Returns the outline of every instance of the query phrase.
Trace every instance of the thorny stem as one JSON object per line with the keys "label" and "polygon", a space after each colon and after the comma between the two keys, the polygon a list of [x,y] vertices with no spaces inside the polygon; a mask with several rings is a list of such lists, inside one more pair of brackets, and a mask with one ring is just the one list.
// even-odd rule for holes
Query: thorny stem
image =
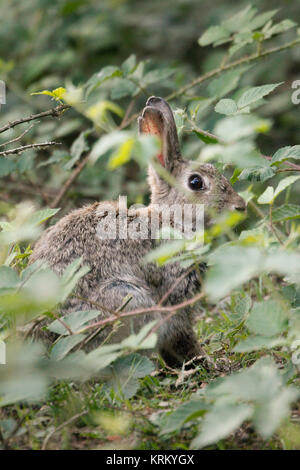
{"label": "thorny stem", "polygon": [[80,332],[80,334],[90,329],[111,323],[121,318],[123,318],[141,315],[147,313],[160,311],[159,312],[171,313],[169,312],[176,312],[181,309],[186,307],[192,305],[205,296],[203,292],[198,294],[191,299],[185,301],[179,304],[168,306],[163,306],[157,305],[147,308],[137,309],[130,311],[124,312],[119,314],[115,314],[109,317],[89,325],[83,328]]}
{"label": "thorny stem", "polygon": [[61,143],[55,142],[42,142],[44,143],[39,143],[31,144],[23,146],[18,147],[14,149],[4,151],[0,152],[0,156],[4,156],[4,157],[8,155],[17,154],[23,153],[23,152],[33,148],[34,149],[40,149],[45,148],[50,146],[61,145]]}
{"label": "thorny stem", "polygon": [[252,54],[248,56],[243,57],[230,63],[224,65],[212,70],[201,76],[196,78],[191,82],[174,92],[169,95],[165,100],[170,100],[182,95],[187,91],[195,86],[200,84],[207,80],[224,71],[232,69],[246,63],[250,63],[258,59],[266,57],[270,55],[293,47],[300,43],[300,37],[290,42],[277,47],[271,48],[259,53],[257,52]]}
{"label": "thorny stem", "polygon": [[[214,77],[224,71],[232,69],[244,64],[253,62],[259,59],[264,58],[270,55],[293,47],[300,44],[300,38],[298,38],[293,41],[287,43],[280,46],[268,49],[264,51],[259,54],[257,52],[234,61],[226,64],[221,64],[221,66],[210,71],[205,74],[198,77],[194,79],[194,80],[168,95],[165,99],[168,101],[178,97],[182,95],[187,91],[192,88]],[[128,120],[124,122],[122,128],[126,127],[139,116],[140,112],[138,112],[130,117]]]}

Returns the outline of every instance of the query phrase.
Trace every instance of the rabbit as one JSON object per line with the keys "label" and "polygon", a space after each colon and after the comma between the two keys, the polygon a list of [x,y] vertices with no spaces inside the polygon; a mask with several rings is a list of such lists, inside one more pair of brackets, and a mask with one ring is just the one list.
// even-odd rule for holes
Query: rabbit
{"label": "rabbit", "polygon": [[[158,242],[150,237],[148,217],[154,211],[154,207],[176,203],[182,206],[187,203],[203,204],[206,210],[213,209],[218,213],[225,209],[243,211],[247,208],[245,202],[234,190],[226,178],[211,164],[188,161],[182,157],[173,113],[168,103],[163,98],[152,96],[147,101],[142,114],[138,119],[139,133],[144,134],[156,135],[161,144],[161,150],[149,166],[148,179],[151,191],[151,202],[147,208],[131,211],[131,221],[138,217],[146,221],[147,235],[145,239],[122,239],[119,235],[114,238],[102,239],[97,236],[97,226],[107,218],[106,203],[98,202],[71,212],[45,231],[35,245],[30,261],[45,260],[51,269],[60,274],[78,257],[82,257],[82,263],[89,266],[89,272],[82,277],[76,288],[76,295],[71,295],[63,307],[64,315],[74,311],[95,309],[95,305],[103,305],[103,310],[98,319],[104,318],[120,307],[127,295],[131,299],[124,310],[145,309],[150,308],[158,304],[163,295],[171,291],[165,303],[169,305],[175,305],[189,299],[200,291],[202,267],[187,272],[178,262],[168,263],[159,267],[153,262],[145,263],[144,257]],[[193,317],[191,308],[184,308],[161,324],[158,330],[156,349],[167,364],[172,367],[178,367],[200,354],[200,347],[193,329]],[[137,332],[146,324],[155,319],[161,321],[165,314],[159,312],[159,307],[157,312],[137,316],[132,320],[125,319],[120,327],[115,330],[110,327],[99,333],[93,344],[102,344],[109,336],[109,342],[119,342],[133,331]],[[171,184],[161,177],[157,169],[161,167],[171,175],[176,184]],[[116,209],[118,217],[117,203],[112,203]],[[172,289],[177,280],[176,288]]]}

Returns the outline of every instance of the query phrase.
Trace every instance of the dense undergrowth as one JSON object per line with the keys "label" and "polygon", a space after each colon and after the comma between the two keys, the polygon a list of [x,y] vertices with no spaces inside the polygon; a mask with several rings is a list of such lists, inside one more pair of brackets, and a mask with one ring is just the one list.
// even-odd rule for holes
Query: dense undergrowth
{"label": "dense undergrowth", "polygon": [[[299,364],[300,327],[299,172],[300,147],[297,143],[297,82],[292,89],[290,65],[299,62],[300,39],[298,25],[290,19],[276,20],[276,10],[259,12],[251,5],[239,11],[228,2],[229,14],[221,15],[200,37],[198,47],[211,49],[200,74],[184,57],[184,51],[179,48],[177,60],[144,60],[159,45],[145,33],[136,54],[127,54],[129,46],[123,43],[119,56],[114,49],[125,36],[132,45],[127,22],[134,17],[131,2],[104,2],[100,8],[92,1],[88,12],[82,2],[64,2],[64,8],[55,4],[46,17],[39,0],[33,0],[28,7],[12,5],[7,11],[7,28],[11,28],[17,15],[23,14],[24,24],[33,26],[41,42],[33,46],[31,37],[11,47],[12,59],[0,59],[0,71],[8,89],[8,108],[1,107],[0,150],[1,225],[0,240],[0,340],[6,345],[7,361],[0,368],[0,447],[16,449],[88,449],[191,449],[201,448],[234,449],[300,449]],[[97,199],[111,199],[127,192],[130,203],[148,203],[146,169],[157,148],[155,139],[138,137],[136,130],[136,118],[147,97],[154,94],[165,96],[173,106],[184,155],[200,161],[211,161],[218,166],[248,203],[247,215],[225,213],[206,231],[204,247],[195,249],[195,240],[171,242],[150,254],[150,259],[160,264],[180,260],[186,267],[205,262],[208,266],[202,289],[204,297],[196,306],[196,328],[202,349],[201,362],[194,369],[185,364],[181,370],[170,369],[155,355],[150,359],[140,354],[139,350],[153,347],[157,338],[151,332],[152,324],[117,345],[105,345],[86,354],[81,347],[91,333],[85,326],[99,315],[98,309],[61,318],[60,307],[88,268],[77,259],[60,278],[39,262],[28,266],[32,245],[46,225],[55,221],[70,209]],[[52,319],[49,329],[59,335],[49,352],[41,342],[31,342],[32,332],[46,316]],[[188,21],[196,2],[176,2],[176,12]],[[94,32],[107,40],[106,49],[86,34],[94,26]],[[48,46],[58,34],[61,40],[53,50]],[[38,115],[20,123],[13,122],[32,113]],[[48,18],[54,15],[59,19],[54,26]],[[29,13],[29,7],[35,7],[33,19]],[[52,111],[42,116],[48,104]]]}

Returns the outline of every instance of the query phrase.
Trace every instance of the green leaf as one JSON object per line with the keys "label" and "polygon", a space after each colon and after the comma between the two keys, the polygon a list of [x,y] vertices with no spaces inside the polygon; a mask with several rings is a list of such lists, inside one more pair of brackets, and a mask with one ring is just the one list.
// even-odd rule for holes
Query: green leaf
{"label": "green leaf", "polygon": [[143,78],[143,84],[147,86],[154,83],[160,82],[160,83],[168,79],[175,72],[174,68],[173,70],[168,68],[169,69],[159,69],[148,72]]}
{"label": "green leaf", "polygon": [[[64,316],[61,318],[65,324],[69,326],[73,333],[76,333],[82,329],[82,327],[90,322],[90,320],[97,318],[101,313],[97,310],[90,310],[88,311],[76,311]],[[46,327],[47,329],[59,335],[69,335],[69,331],[65,327],[59,320],[56,320]]]}
{"label": "green leaf", "polygon": [[52,348],[50,356],[52,360],[56,360],[57,361],[61,360],[78,344],[85,338],[85,335],[81,334],[77,334],[79,335],[75,335],[64,337],[58,340]]}
{"label": "green leaf", "polygon": [[52,208],[46,208],[36,212],[30,217],[29,221],[32,225],[36,226],[44,222],[55,215],[60,209],[58,208],[50,209]]}
{"label": "green leaf", "polygon": [[[256,116],[244,114],[240,114],[234,116],[226,117],[218,121],[213,131],[222,141],[232,143],[244,138],[249,137],[258,133],[263,132],[263,133],[267,132],[270,127],[270,121],[257,118]],[[259,166],[269,166],[269,164],[264,158],[264,165],[263,163]]]}
{"label": "green leaf", "polygon": [[250,336],[244,340],[242,340],[235,346],[233,350],[240,353],[251,352],[266,349],[270,349],[285,344],[285,340],[281,338],[272,338],[264,336],[258,335],[260,336]]}
{"label": "green leaf", "polygon": [[200,46],[205,46],[213,43],[222,39],[226,38],[230,36],[230,32],[223,27],[221,26],[211,26],[210,28],[205,31],[199,39],[198,42]]}
{"label": "green leaf", "polygon": [[124,73],[125,74],[127,75],[133,72],[136,67],[136,55],[134,54],[132,54],[123,62],[121,67]]}
{"label": "green leaf", "polygon": [[300,175],[295,175],[284,178],[280,182],[275,190],[275,192],[273,187],[269,186],[264,192],[258,199],[257,202],[260,204],[271,204],[275,201],[276,197],[288,187],[297,181],[300,177]]}
{"label": "green leaf", "polygon": [[88,130],[80,133],[80,135],[73,142],[70,150],[71,158],[63,167],[67,170],[71,169],[76,162],[77,162],[84,152],[86,152],[89,148],[89,146],[87,142],[87,138],[90,134],[92,130]]}
{"label": "green leaf", "polygon": [[160,245],[152,250],[146,255],[145,260],[147,263],[155,261],[160,265],[164,264],[165,262],[183,249],[185,245],[185,240],[183,239],[181,240],[172,240],[166,243]]}
{"label": "green leaf", "polygon": [[6,292],[7,289],[15,289],[18,285],[20,281],[19,277],[16,271],[13,269],[7,266],[0,266],[0,293]]}
{"label": "green leaf", "polygon": [[239,371],[231,375],[215,381],[208,385],[206,392],[206,396],[210,398],[220,399],[227,398],[231,400],[244,400],[248,402],[262,402],[267,401],[274,397],[282,389],[283,383],[283,379],[274,361],[267,357],[263,357],[255,362],[251,367]]}
{"label": "green leaf", "polygon": [[283,389],[277,393],[275,397],[267,401],[262,404],[257,406],[253,418],[254,424],[256,429],[263,438],[268,439],[276,430],[282,421],[288,416],[290,409],[291,403],[296,401],[299,396],[299,391],[294,387],[289,387]]}
{"label": "green leaf", "polygon": [[101,156],[105,155],[108,151],[122,144],[132,137],[131,133],[127,131],[115,131],[101,137],[94,145],[91,151],[90,156],[90,161],[93,163],[98,160]]}
{"label": "green leaf", "polygon": [[287,177],[280,181],[274,193],[274,199],[282,192],[288,187],[297,181],[300,177],[300,175],[295,175]]}
{"label": "green leaf", "polygon": [[0,368],[1,379],[0,382],[0,408],[11,404],[15,404],[20,401],[30,403],[39,401],[45,398],[49,381],[47,375],[43,373],[46,360],[42,366],[41,360],[45,355],[45,348],[39,343],[29,343],[17,344],[12,341],[11,344],[7,344],[7,362],[6,366]]}
{"label": "green leaf", "polygon": [[228,294],[230,290],[244,283],[256,275],[260,268],[262,257],[261,251],[255,247],[226,246],[226,244],[211,254],[209,258],[209,263],[214,265],[207,271],[205,282],[204,284],[206,293],[212,301],[219,299]]}
{"label": "green leaf", "polygon": [[257,199],[257,202],[260,204],[270,204],[273,202],[274,198],[274,188],[270,186],[268,186],[261,196]]}
{"label": "green leaf", "polygon": [[235,314],[241,321],[249,311],[251,306],[251,297],[247,294],[243,295],[245,296],[241,296],[236,299],[235,306]]}
{"label": "green leaf", "polygon": [[155,321],[150,322],[143,326],[137,334],[133,334],[129,336],[122,341],[121,346],[123,348],[134,350],[143,349],[152,349],[155,347],[157,340],[157,334],[153,333],[149,334],[153,327],[157,324],[157,320],[153,320]]}
{"label": "green leaf", "polygon": [[274,35],[283,33],[296,26],[297,26],[297,23],[293,22],[292,20],[286,19],[279,23],[274,25],[265,32],[266,37],[269,38]]}
{"label": "green leaf", "polygon": [[256,334],[271,337],[279,334],[286,330],[288,325],[288,319],[286,314],[284,310],[281,305],[277,302],[273,300],[267,300],[267,301],[256,303],[251,311],[249,316],[246,322],[246,325],[250,331]]}
{"label": "green leaf", "polygon": [[246,107],[259,100],[265,96],[269,94],[280,85],[284,82],[279,82],[281,83],[265,85],[251,88],[242,95],[238,101],[238,109],[242,109]]}
{"label": "green leaf", "polygon": [[212,137],[195,129],[193,129],[193,133],[201,140],[205,143],[208,144],[216,144],[218,143],[218,139],[214,137]]}
{"label": "green leaf", "polygon": [[66,91],[66,89],[62,87],[60,87],[51,91],[47,90],[44,90],[40,92],[35,92],[30,94],[33,95],[48,95],[55,99],[57,101],[62,101],[65,95]]}
{"label": "green leaf", "polygon": [[133,148],[135,141],[133,138],[129,138],[128,140],[121,144],[121,145],[118,149],[110,158],[108,164],[108,169],[113,170],[120,166],[125,164],[126,163],[130,160]]}
{"label": "green leaf", "polygon": [[284,147],[278,150],[273,156],[271,161],[271,165],[277,165],[277,164],[286,160],[290,158],[295,159],[300,159],[300,145],[295,145],[297,146],[290,146]]}
{"label": "green leaf", "polygon": [[260,28],[266,24],[266,23],[280,10],[276,9],[274,10],[270,10],[258,15],[254,18],[246,25],[246,29],[252,30],[250,31],[256,30]]}
{"label": "green leaf", "polygon": [[247,167],[257,166],[261,163],[264,164],[264,161],[259,153],[255,148],[254,144],[250,141],[247,142],[243,141],[235,142],[229,145],[223,145],[215,146],[210,153],[210,157],[215,156],[213,157],[225,164],[231,164],[235,166],[240,169]]}
{"label": "green leaf", "polygon": [[69,264],[65,270],[61,279],[62,281],[62,285],[61,302],[65,301],[68,296],[73,290],[78,282],[90,269],[88,266],[84,265],[82,267],[82,258],[77,258],[73,262]]}
{"label": "green leaf", "polygon": [[223,21],[222,24],[226,29],[233,33],[241,31],[241,30],[249,25],[249,23],[255,14],[257,10],[253,7],[249,5],[248,6],[227,20]]}
{"label": "green leaf", "polygon": [[36,153],[33,149],[32,151],[29,150],[20,156],[19,156],[16,162],[16,171],[20,172],[22,174],[29,171],[33,169],[34,165],[34,161],[36,157]]}
{"label": "green leaf", "polygon": [[217,249],[209,255],[208,264],[212,265],[207,272],[204,284],[204,289],[210,300],[214,301],[221,298],[226,295],[233,289],[263,272],[274,272],[282,276],[286,276],[293,283],[299,284],[300,276],[300,255],[296,252],[289,252],[274,248],[269,252],[253,246],[234,245],[233,243],[228,243]]}
{"label": "green leaf", "polygon": [[0,157],[0,177],[3,177],[8,175],[16,170],[16,163],[13,161],[5,157]]}
{"label": "green leaf", "polygon": [[234,100],[230,99],[223,99],[219,101],[215,107],[215,111],[221,114],[230,115],[235,114],[238,110],[237,106]]}
{"label": "green leaf", "polygon": [[86,355],[83,360],[82,365],[89,373],[94,375],[111,364],[114,361],[122,354],[122,352],[120,344],[110,344],[108,345],[103,345],[93,350]]}
{"label": "green leaf", "polygon": [[235,53],[246,45],[254,42],[253,36],[251,32],[247,32],[249,33],[243,33],[237,34],[234,41],[234,45],[229,48],[229,55],[230,57],[235,54]]}
{"label": "green leaf", "polygon": [[122,73],[118,67],[114,66],[105,66],[97,75],[98,81],[102,83],[104,81],[111,78],[117,77],[122,75]]}
{"label": "green leaf", "polygon": [[217,403],[212,409],[212,410],[205,415],[200,428],[201,429],[200,433],[191,443],[190,449],[199,449],[218,441],[226,437],[240,427],[244,421],[252,416],[253,412],[253,407],[245,404],[221,403]]}
{"label": "green leaf", "polygon": [[175,432],[180,430],[185,423],[198,417],[203,415],[210,407],[202,400],[194,399],[179,406],[175,411],[170,414],[166,415],[162,421],[160,435],[163,435]]}
{"label": "green leaf", "polygon": [[209,98],[199,97],[194,99],[191,103],[189,107],[189,113],[190,113],[193,120],[199,120],[200,116],[204,114],[207,110],[209,106],[214,102],[213,98]]}
{"label": "green leaf", "polygon": [[245,66],[236,69],[227,71],[218,77],[211,81],[207,89],[210,97],[214,99],[221,98],[236,88],[239,82],[240,78],[243,73],[249,69],[249,66]]}
{"label": "green leaf", "polygon": [[263,166],[255,166],[255,167],[243,169],[241,173],[238,178],[238,180],[259,181],[264,182],[271,178],[275,175],[275,171],[269,166],[261,167]]}
{"label": "green leaf", "polygon": [[151,373],[154,369],[154,365],[148,358],[135,353],[122,357],[120,357],[111,365],[101,372],[101,378],[106,382],[108,387],[113,388],[117,396],[121,399],[128,399],[135,395],[139,387],[139,378],[142,378]]}
{"label": "green leaf", "polygon": [[132,96],[138,88],[136,84],[129,80],[125,78],[116,78],[114,84],[114,86],[111,93],[111,97],[113,100],[117,100],[123,98],[127,96]]}
{"label": "green leaf", "polygon": [[120,77],[123,76],[123,73],[118,67],[114,66],[106,66],[99,72],[91,77],[85,85],[87,90],[86,93],[86,97],[88,97],[90,93],[99,87],[107,80],[109,80],[116,77]]}
{"label": "green leaf", "polygon": [[[226,408],[226,402],[237,403],[244,401],[248,404],[252,404],[252,411],[253,422],[256,429],[263,437],[269,437],[275,431],[282,419],[288,416],[290,405],[299,395],[299,391],[293,387],[284,385],[284,379],[277,366],[274,361],[266,357],[259,360],[251,367],[228,376],[211,383],[205,390],[205,398],[216,400],[215,407],[220,413],[220,418],[222,415],[222,407]],[[205,434],[202,427],[201,434],[205,440]],[[234,429],[228,429],[227,434],[228,434]],[[218,434],[214,441],[220,439]],[[209,417],[209,412],[205,417],[205,419]],[[218,424],[215,422],[215,427],[218,428]]]}
{"label": "green leaf", "polygon": [[136,160],[140,167],[144,167],[147,168],[152,158],[157,155],[161,148],[159,140],[155,136],[146,134],[142,134],[135,137],[135,141],[133,149],[133,158]]}
{"label": "green leaf", "polygon": [[300,218],[300,207],[299,205],[291,204],[285,204],[273,210],[272,217],[273,222],[279,222],[294,219]]}

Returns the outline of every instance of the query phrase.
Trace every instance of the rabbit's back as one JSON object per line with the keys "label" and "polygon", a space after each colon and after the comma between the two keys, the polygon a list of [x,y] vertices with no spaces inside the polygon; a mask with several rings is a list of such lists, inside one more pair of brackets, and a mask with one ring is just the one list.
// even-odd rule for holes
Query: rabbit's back
{"label": "rabbit's back", "polygon": [[[51,269],[61,275],[68,265],[78,258],[82,257],[82,263],[88,265],[90,270],[87,276],[94,282],[105,281],[112,276],[117,278],[125,274],[129,277],[143,277],[142,261],[143,257],[151,248],[153,244],[149,238],[143,240],[121,239],[117,229],[114,237],[105,239],[100,237],[98,231],[100,222],[104,224],[107,216],[101,208],[106,207],[107,203],[95,203],[95,204],[78,209],[65,216],[53,226],[46,230],[36,244],[30,259],[31,263],[38,259],[45,260]],[[118,219],[118,212],[116,208],[116,218]],[[116,203],[109,203],[114,205],[116,207]]]}
{"label": "rabbit's back", "polygon": [[[129,237],[124,239],[119,236],[118,226],[113,238],[104,239],[99,236],[98,228],[100,223],[104,224],[108,214],[103,211],[108,203],[95,203],[95,204],[76,210],[64,217],[53,226],[47,229],[36,244],[30,262],[32,263],[38,259],[46,261],[50,268],[61,275],[68,265],[78,258],[82,258],[82,264],[89,266],[89,272],[78,282],[77,291],[82,298],[92,300],[101,297],[108,285],[115,285],[119,282],[120,291],[123,284],[136,289],[140,288],[148,290],[155,302],[158,302],[180,276],[184,275],[185,271],[179,263],[175,263],[158,266],[154,263],[145,263],[145,257],[156,245],[157,241],[151,238],[149,218],[143,224],[146,229],[146,237],[133,239]],[[185,276],[170,296],[167,303],[173,304],[178,303],[194,294],[199,287],[199,278],[193,270],[189,275]],[[149,216],[149,208],[141,215],[140,211],[131,211],[129,222]],[[91,303],[88,307],[86,303],[77,301],[74,306],[74,299],[69,301],[70,305],[70,310],[91,308]],[[117,203],[110,203],[116,208],[116,219],[118,220],[118,210]]]}

